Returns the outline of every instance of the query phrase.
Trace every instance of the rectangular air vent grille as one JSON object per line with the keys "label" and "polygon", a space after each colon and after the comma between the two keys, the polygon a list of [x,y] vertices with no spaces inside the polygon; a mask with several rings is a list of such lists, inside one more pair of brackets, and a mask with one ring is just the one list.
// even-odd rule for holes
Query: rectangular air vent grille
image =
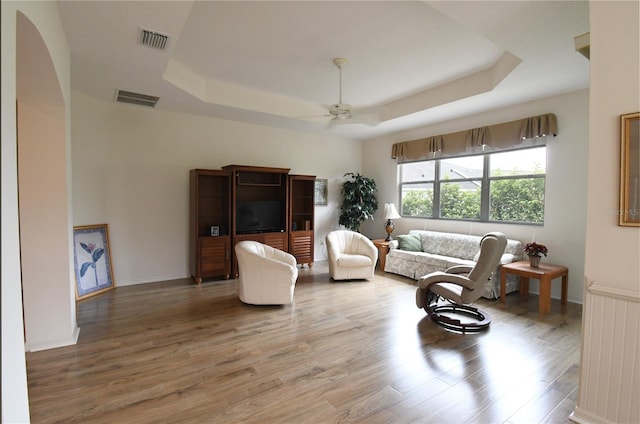
{"label": "rectangular air vent grille", "polygon": [[116,100],[117,102],[121,102],[151,107],[154,107],[159,99],[159,97],[153,96],[121,90],[118,90]]}
{"label": "rectangular air vent grille", "polygon": [[149,47],[164,50],[166,49],[169,37],[168,35],[153,31],[142,28],[140,28],[140,43]]}

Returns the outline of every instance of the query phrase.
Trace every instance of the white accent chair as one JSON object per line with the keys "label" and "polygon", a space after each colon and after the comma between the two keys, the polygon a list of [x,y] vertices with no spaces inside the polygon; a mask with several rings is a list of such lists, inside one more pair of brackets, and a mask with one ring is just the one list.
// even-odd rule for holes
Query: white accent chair
{"label": "white accent chair", "polygon": [[281,305],[293,303],[295,285],[298,275],[298,269],[293,255],[267,245],[254,241],[241,241],[234,246],[239,268],[239,297],[242,302],[255,305]]}
{"label": "white accent chair", "polygon": [[335,230],[326,235],[326,244],[328,253],[329,271],[331,278],[335,280],[341,280],[364,279],[370,280],[374,278],[374,273],[378,255],[378,250],[375,246],[372,241],[365,236],[357,232],[345,230]]}

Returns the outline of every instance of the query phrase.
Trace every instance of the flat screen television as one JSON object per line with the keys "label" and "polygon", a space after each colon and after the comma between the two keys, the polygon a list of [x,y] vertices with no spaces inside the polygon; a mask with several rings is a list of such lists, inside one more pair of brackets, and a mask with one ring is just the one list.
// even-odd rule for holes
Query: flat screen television
{"label": "flat screen television", "polygon": [[236,234],[246,234],[268,232],[281,232],[285,230],[285,219],[281,202],[279,201],[237,201],[236,206]]}

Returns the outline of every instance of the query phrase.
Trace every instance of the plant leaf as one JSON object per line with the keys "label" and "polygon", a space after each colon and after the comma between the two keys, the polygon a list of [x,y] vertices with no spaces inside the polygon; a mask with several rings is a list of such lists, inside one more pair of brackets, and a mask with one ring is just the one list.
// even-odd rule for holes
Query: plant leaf
{"label": "plant leaf", "polygon": [[90,249],[86,243],[80,242],[80,245],[84,251],[85,249],[85,251],[90,254],[92,253]]}
{"label": "plant leaf", "polygon": [[80,271],[80,275],[81,279],[85,274],[89,267],[90,267],[94,264],[91,262],[86,262],[82,264]]}
{"label": "plant leaf", "polygon": [[104,253],[104,249],[103,248],[99,248],[95,250],[92,255],[93,262],[95,263],[101,258]]}

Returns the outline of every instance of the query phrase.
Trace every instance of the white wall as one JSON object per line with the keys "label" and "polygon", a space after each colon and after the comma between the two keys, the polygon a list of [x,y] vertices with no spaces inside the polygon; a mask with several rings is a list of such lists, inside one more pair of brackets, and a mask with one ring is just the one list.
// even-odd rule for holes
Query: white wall
{"label": "white wall", "polygon": [[578,402],[571,419],[581,423],[640,423],[640,297],[640,227],[619,227],[617,212],[619,207],[620,115],[640,111],[640,42],[640,2],[607,2],[591,1],[590,9],[591,68],[589,166],[587,213],[587,226],[584,280],[585,286],[585,306],[583,312],[583,335]]}
{"label": "white wall", "polygon": [[[568,300],[580,303],[583,298],[583,283],[587,184],[588,102],[588,89],[570,93],[450,121],[365,142],[363,152],[364,156],[363,169],[364,174],[374,178],[378,186],[380,203],[391,202],[399,204],[397,164],[391,157],[391,148],[393,143],[505,122],[546,113],[554,113],[558,120],[558,136],[547,143],[547,166],[545,210],[545,217],[543,226],[467,222],[410,218],[397,219],[394,234],[401,234],[416,228],[481,235],[489,231],[502,231],[510,238],[527,242],[531,240],[535,229],[535,240],[546,245],[550,251],[546,261],[564,265],[569,268]],[[365,223],[362,228],[364,233],[374,238],[380,238],[386,235],[383,226],[384,221],[381,216],[376,221]],[[557,280],[552,286],[552,296],[560,299],[560,284]],[[538,282],[532,279],[530,287],[532,293],[538,293]]]}
{"label": "white wall", "polygon": [[[59,77],[53,64],[51,56],[39,31],[25,15],[19,14],[17,21],[17,58],[16,62],[18,142],[18,180],[22,282],[22,292],[27,350],[36,350],[73,344],[77,339],[78,332],[75,322],[75,300],[69,241],[71,232],[70,221],[70,179],[68,161],[68,148],[71,139],[67,131],[66,105],[59,80],[68,80],[68,73]],[[49,312],[47,318],[42,315],[44,308]]]}
{"label": "white wall", "polygon": [[[585,274],[590,281],[609,282],[618,287],[630,290],[638,290],[640,285],[640,262],[639,258],[640,228],[618,227],[618,216],[616,212],[619,208],[620,124],[620,115],[640,111],[639,45],[638,2],[591,2],[592,45],[590,114],[591,112],[589,162],[589,185],[586,265]],[[605,268],[600,264],[609,264]]]}
{"label": "white wall", "polygon": [[2,59],[1,85],[0,93],[2,100],[1,139],[1,197],[2,201],[1,216],[1,230],[2,250],[0,270],[1,274],[2,354],[2,422],[29,422],[29,417],[25,354],[24,349],[22,305],[20,281],[21,281],[19,246],[17,179],[16,90],[15,58],[16,54],[16,5],[1,1],[1,45],[0,52]]}
{"label": "white wall", "polygon": [[326,250],[320,244],[327,232],[338,227],[339,191],[345,172],[360,172],[362,163],[361,142],[350,140],[152,109],[134,105],[106,102],[73,90],[72,115],[73,209],[74,225],[108,224],[116,286],[179,278],[189,276],[188,240],[189,232],[189,170],[193,168],[217,169],[230,164],[291,168],[291,174],[315,175],[329,180],[329,206],[316,206],[316,260],[326,258]]}
{"label": "white wall", "polygon": [[[29,42],[26,46],[17,46],[18,31],[29,25],[28,37],[40,38],[46,45],[46,60],[50,61],[46,69],[33,68],[34,74],[38,71],[50,72],[52,63],[58,96],[62,97],[64,111],[55,124],[58,128],[69,128],[70,72],[70,54],[55,2],[2,2],[1,16],[2,20],[1,29],[2,85],[1,89],[2,107],[1,133],[2,205],[2,281],[2,422],[29,422],[23,330],[20,255],[20,236],[18,228],[18,212],[17,193],[18,189],[17,154],[16,101],[18,97],[18,82],[31,77],[23,74],[16,75],[16,56],[19,49],[31,49],[35,46]],[[59,307],[49,310],[46,316],[38,311],[40,321],[48,321],[67,334],[63,337],[67,342],[78,332],[75,323],[75,307],[64,309],[64,305],[73,305],[71,263],[62,258],[62,263],[56,264],[58,270],[62,269],[41,293],[45,296],[54,292],[56,299],[61,299]],[[45,238],[54,236],[57,246],[61,238],[70,240],[71,232],[64,233],[64,228],[70,221],[70,216],[65,220],[64,215],[58,222],[62,221],[58,232],[44,234]],[[63,131],[58,146],[63,149],[61,156],[69,155],[70,135]],[[65,184],[62,176],[61,194],[66,200],[70,184]],[[57,168],[58,175],[69,174],[68,162],[62,162],[63,169]],[[66,251],[56,258],[69,257],[71,243],[66,244]],[[60,339],[52,342],[59,346]],[[35,345],[43,340],[34,340]],[[19,12],[26,17],[19,18]],[[25,297],[25,303],[31,301]],[[65,250],[64,241],[61,248]],[[52,87],[41,87],[47,90]]]}
{"label": "white wall", "polygon": [[75,322],[75,300],[69,243],[70,227],[68,223],[70,195],[67,191],[66,152],[65,144],[64,105],[43,108],[41,102],[22,101],[18,100],[18,150],[20,238],[23,303],[27,352],[73,344],[77,341],[78,331]]}

